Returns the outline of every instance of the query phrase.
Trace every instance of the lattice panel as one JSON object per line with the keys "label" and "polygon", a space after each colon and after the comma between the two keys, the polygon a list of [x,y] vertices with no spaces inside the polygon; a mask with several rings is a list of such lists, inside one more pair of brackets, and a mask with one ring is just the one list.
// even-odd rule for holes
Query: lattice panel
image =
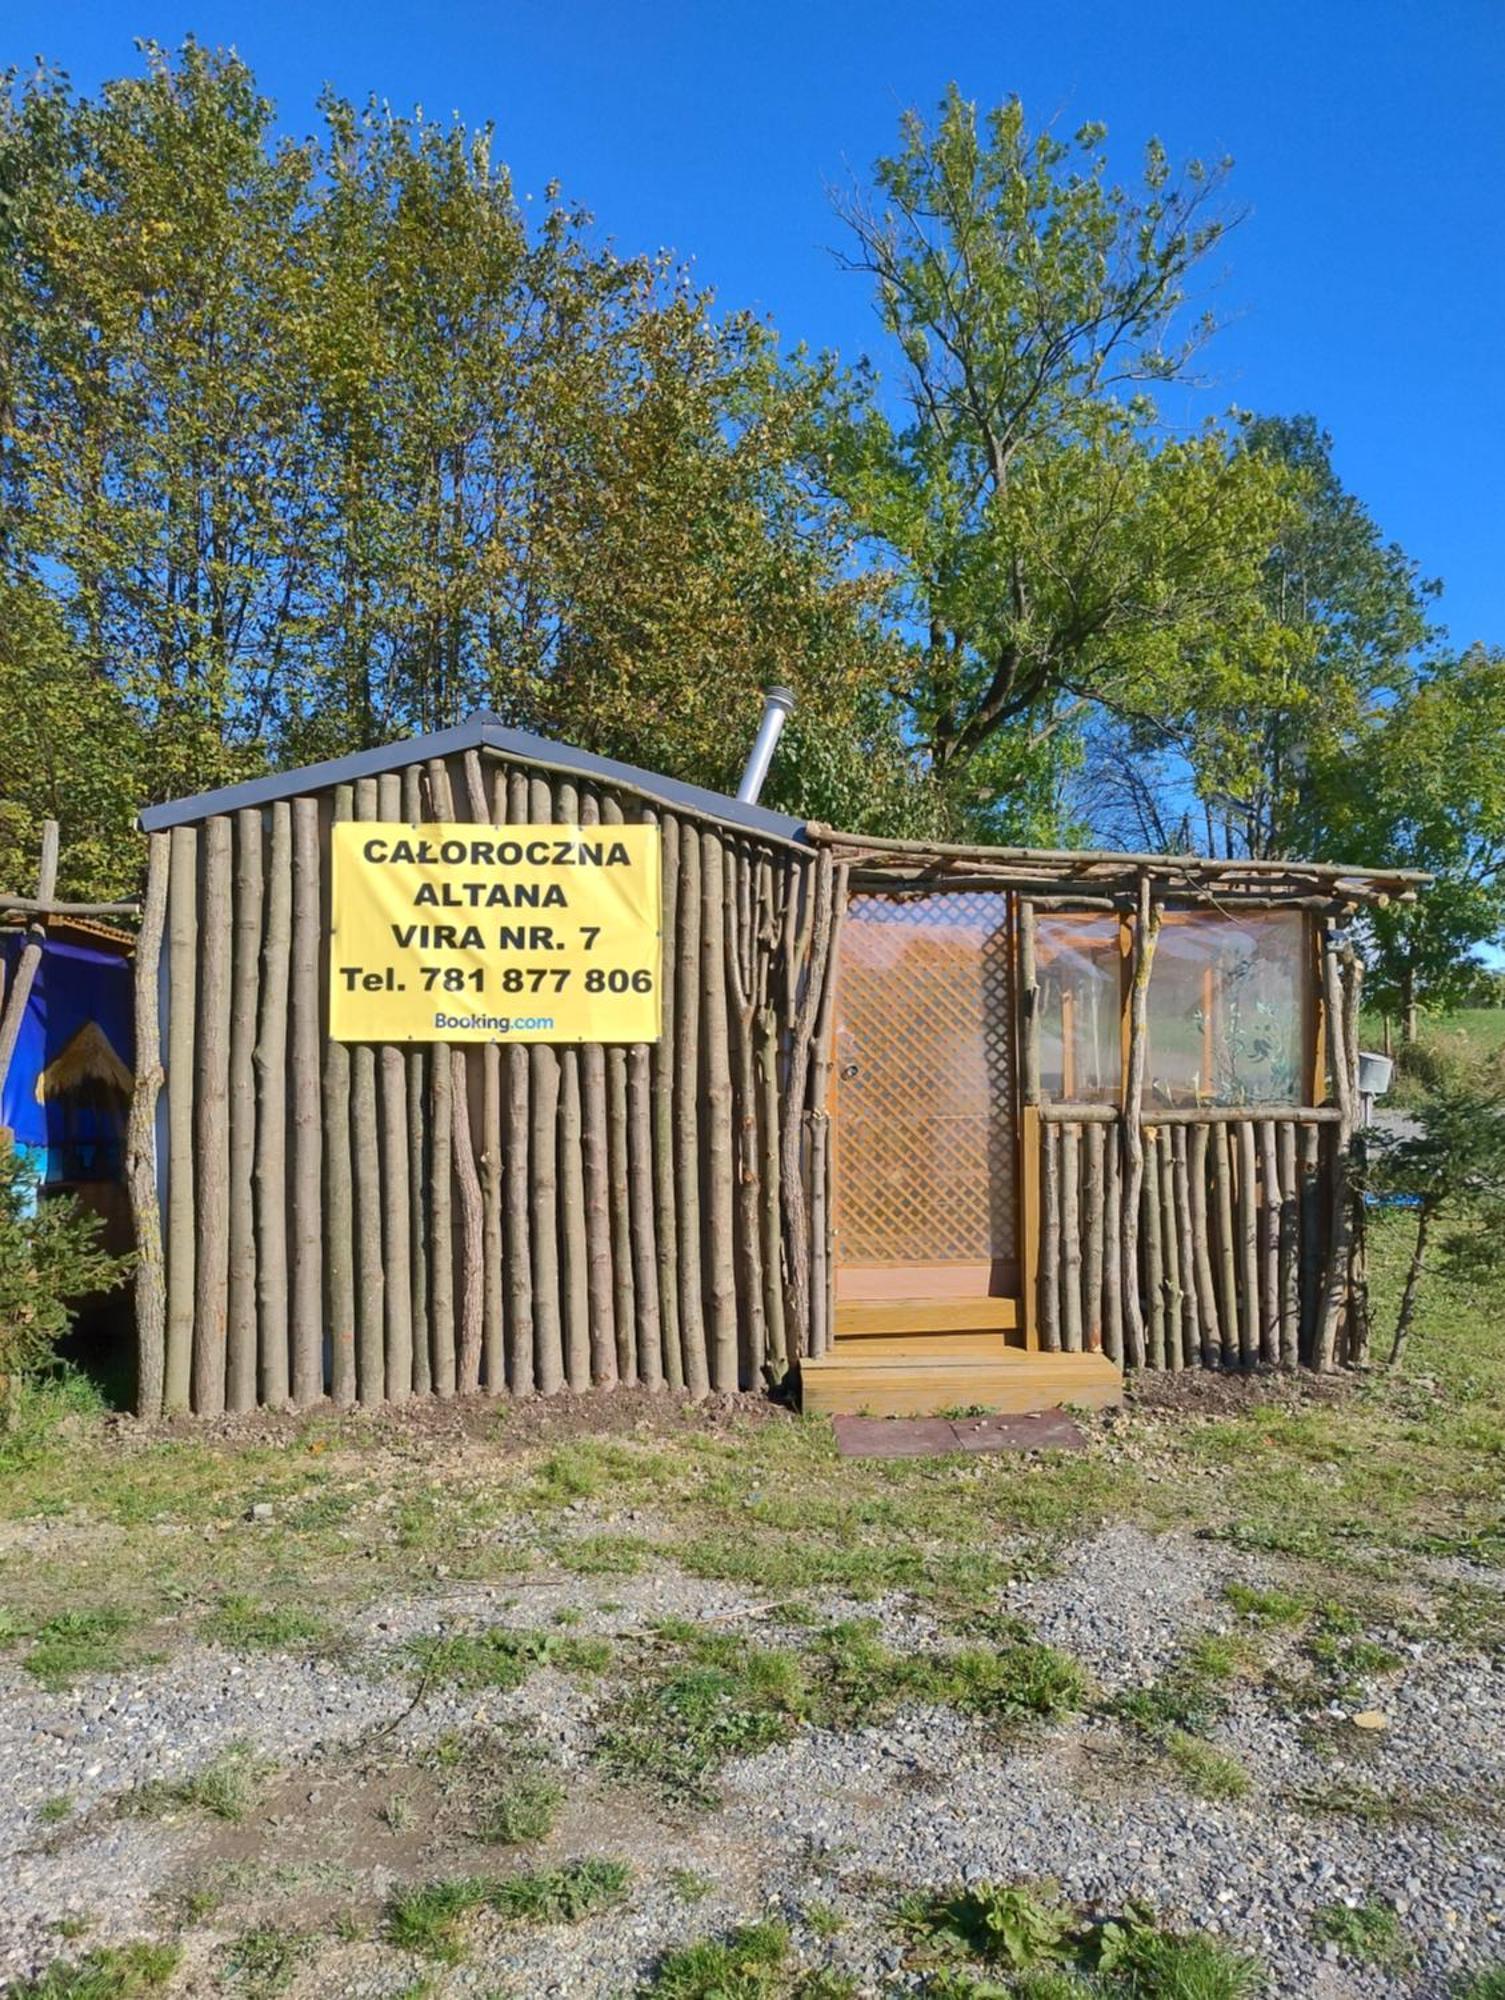
{"label": "lattice panel", "polygon": [[841,933],[835,1058],[837,1253],[842,1265],[969,1263],[1015,1257],[1014,1049],[1007,900],[1001,892],[954,891],[913,898],[855,895]]}

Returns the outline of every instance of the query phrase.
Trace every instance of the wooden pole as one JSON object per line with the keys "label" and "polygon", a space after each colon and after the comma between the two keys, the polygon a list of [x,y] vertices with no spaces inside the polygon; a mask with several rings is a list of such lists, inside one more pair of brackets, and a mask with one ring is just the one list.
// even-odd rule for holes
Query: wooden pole
{"label": "wooden pole", "polygon": [[[514,1396],[532,1395],[536,1385],[531,1228],[530,1152],[532,1117],[532,1075],[529,1048],[516,1044],[505,1051],[505,1116],[503,1178],[506,1274],[505,1331],[508,1382]],[[529,817],[529,787],[526,772],[515,768],[507,777],[507,821],[513,825],[527,824]]]}
{"label": "wooden pole", "polygon": [[[0,1008],[0,1088],[4,1087],[45,945],[45,920],[29,924],[4,1006]],[[58,821],[48,819],[43,822],[36,903],[39,918],[53,909],[59,860],[60,832]]]}
{"label": "wooden pole", "polygon": [[1162,1231],[1161,1200],[1157,1129],[1145,1126],[1143,1133],[1144,1153],[1142,1187],[1142,1203],[1144,1246],[1144,1294],[1147,1310],[1146,1366],[1158,1369],[1166,1366],[1166,1269]]}
{"label": "wooden pole", "polygon": [[1355,1077],[1348,1061],[1345,984],[1340,959],[1340,943],[1335,927],[1328,926],[1323,938],[1323,982],[1331,1079],[1339,1114],[1329,1172],[1329,1212],[1326,1259],[1315,1334],[1313,1365],[1321,1373],[1334,1366],[1337,1329],[1347,1303],[1351,1216],[1349,1158],[1356,1113]]}
{"label": "wooden pole", "polygon": [[1262,1261],[1260,1353],[1262,1361],[1269,1366],[1278,1366],[1281,1358],[1280,1333],[1281,1295],[1280,1268],[1280,1238],[1282,1199],[1275,1125],[1266,1119],[1258,1127],[1263,1201],[1260,1218]]}
{"label": "wooden pole", "polygon": [[771,991],[773,956],[779,934],[776,880],[787,886],[788,867],[780,861],[777,879],[773,859],[765,858],[759,863],[759,894],[760,928],[758,942],[755,1029],[755,1064],[758,1100],[758,1146],[759,1150],[766,1373],[775,1386],[783,1380],[790,1366],[785,1320],[783,1260],[782,1256],[778,1066],[779,1029]]}
{"label": "wooden pole", "polygon": [[290,975],[292,879],[291,809],[287,801],[274,801],[269,808],[269,841],[266,858],[266,911],[256,1051],[257,1139],[255,1182],[257,1253],[259,1399],[265,1407],[283,1409],[290,1400],[286,1151],[288,994]]}
{"label": "wooden pole", "polygon": [[216,1416],[225,1411],[230,1205],[229,1091],[232,928],[232,821],[220,814],[204,821],[201,832],[201,911],[199,923],[199,987],[194,1075],[196,1200],[196,1249],[192,1379],[192,1405],[197,1414]]}
{"label": "wooden pole", "polygon": [[1041,1248],[1039,1268],[1039,1309],[1040,1347],[1047,1352],[1058,1352],[1061,1345],[1062,1237],[1060,1185],[1060,1154],[1063,1129],[1060,1125],[1042,1123],[1040,1127],[1041,1147]]}
{"label": "wooden pole", "polygon": [[1143,872],[1138,876],[1133,975],[1130,995],[1128,1053],[1125,1067],[1124,1132],[1125,1167],[1122,1209],[1122,1256],[1126,1362],[1138,1365],[1145,1357],[1145,1323],[1140,1287],[1138,1238],[1145,1172],[1142,1104],[1147,1061],[1147,997],[1160,925],[1160,909],[1152,900],[1150,874]]}
{"label": "wooden pole", "polygon": [[1240,1310],[1233,1214],[1233,1200],[1230,1149],[1237,1126],[1210,1126],[1210,1144],[1212,1149],[1216,1234],[1220,1283],[1221,1361],[1226,1369],[1238,1365],[1240,1346]]}
{"label": "wooden pole", "polygon": [[1176,1183],[1173,1131],[1167,1129],[1160,1132],[1157,1145],[1165,1273],[1166,1317],[1165,1339],[1167,1368],[1178,1373],[1184,1365],[1186,1295],[1182,1280],[1182,1249]]}
{"label": "wooden pole", "polygon": [[738,1337],[735,1265],[734,1143],[726,984],[726,925],[724,848],[720,835],[706,827],[701,833],[701,1029],[705,1082],[702,1096],[705,1206],[703,1218],[708,1296],[711,1386],[720,1393],[734,1393],[738,1386]]}
{"label": "wooden pole", "polygon": [[[407,1163],[409,1214],[408,1222],[413,1363],[412,1387],[415,1394],[428,1395],[433,1387],[432,1337],[430,1323],[429,1187],[430,1169],[428,1127],[430,1051],[418,1044],[406,1050]],[[402,818],[411,826],[417,827],[423,820],[422,786],[423,766],[411,763],[402,769]]]}
{"label": "wooden pole", "polygon": [[653,1180],[659,1307],[665,1374],[670,1388],[683,1389],[686,1379],[680,1318],[678,1225],[675,1189],[675,1135],[674,1090],[677,1035],[675,1013],[677,1002],[676,943],[680,841],[678,821],[666,814],[661,822],[662,886],[661,933],[662,975],[661,1033],[649,1056],[652,1102]]}
{"label": "wooden pole", "polygon": [[1294,1368],[1298,1363],[1300,1312],[1299,1230],[1299,1188],[1297,1176],[1296,1130],[1293,1124],[1286,1122],[1279,1127],[1279,1177],[1281,1194],[1279,1217],[1279,1360],[1284,1368]]}
{"label": "wooden pole", "polygon": [[[378,1099],[377,1054],[373,1044],[358,1043],[351,1050],[351,1131],[355,1233],[356,1302],[355,1331],[357,1394],[362,1405],[380,1404],[387,1392],[385,1270],[382,1239],[383,1193],[381,1166],[381,1116]],[[379,809],[379,791],[376,779],[359,780],[354,787],[354,816],[357,821],[376,820]]]}
{"label": "wooden pole", "polygon": [[1210,1136],[1221,1146],[1221,1137],[1204,1124],[1187,1128],[1187,1169],[1190,1218],[1189,1223],[1200,1334],[1200,1364],[1205,1368],[1217,1368],[1221,1363],[1222,1341],[1211,1251],[1208,1194],[1208,1149]]}
{"label": "wooden pole", "polygon": [[710,1386],[701,1277],[700,1128],[699,1106],[701,869],[699,830],[688,820],[680,826],[676,958],[677,990],[675,1008],[675,1152],[679,1263],[679,1310],[686,1388],[693,1397],[704,1397]]}
{"label": "wooden pole", "polygon": [[1091,1352],[1101,1352],[1103,1329],[1103,1279],[1105,1260],[1105,1209],[1104,1164],[1106,1127],[1092,1122],[1081,1129],[1085,1158],[1083,1196],[1085,1251],[1083,1278],[1083,1336],[1085,1348]]}
{"label": "wooden pole", "polygon": [[[661,1317],[654,1196],[653,1075],[649,1044],[639,1043],[629,1048],[627,1062],[627,1132],[628,1194],[634,1292],[637,1319],[638,1379],[651,1390],[662,1389],[665,1381],[664,1337]],[[645,808],[641,815],[643,824],[656,824],[658,815]]]}
{"label": "wooden pole", "polygon": [[1322,1275],[1321,1211],[1322,1129],[1313,1123],[1299,1127],[1299,1291],[1300,1295],[1299,1352],[1301,1362],[1311,1366],[1315,1350],[1317,1317],[1320,1307]]}
{"label": "wooden pole", "polygon": [[482,1147],[479,1165],[483,1207],[483,1320],[482,1385],[488,1395],[499,1395],[506,1389],[502,1137],[502,1050],[492,1042],[483,1049]]}
{"label": "wooden pole", "polygon": [[[618,1367],[612,1250],[606,1049],[601,1044],[588,1044],[580,1051],[584,1246],[591,1380],[607,1386],[618,1380]],[[600,823],[600,800],[588,790],[581,804],[582,823],[588,826]],[[665,1019],[672,1004],[672,991],[667,987],[668,963],[666,958]],[[663,1126],[666,1138],[671,1134],[672,1118]],[[661,1073],[667,1081],[669,1071],[661,1062]]]}
{"label": "wooden pole", "polygon": [[[479,1387],[484,1337],[484,1204],[476,1158],[475,1136],[471,1115],[470,1068],[468,1050],[462,1045],[449,1046],[451,1089],[451,1158],[459,1200],[460,1275],[456,1387],[461,1394],[475,1394]],[[453,820],[456,815],[448,766],[442,760],[430,759],[430,771],[441,819]],[[478,800],[471,794],[472,816],[488,822],[484,791]],[[473,766],[475,781],[479,780],[479,758]],[[473,769],[467,756],[467,774]]]}
{"label": "wooden pole", "polygon": [[1080,1201],[1080,1127],[1068,1122],[1061,1127],[1060,1181],[1061,1185],[1061,1336],[1063,1349],[1068,1352],[1080,1352],[1082,1348],[1082,1255]]}
{"label": "wooden pole", "polygon": [[136,1413],[145,1419],[162,1414],[165,1360],[166,1294],[161,1218],[157,1180],[156,1117],[163,1077],[158,986],[166,914],[171,843],[169,833],[149,834],[146,886],[134,965],[135,1021],[135,1078],[127,1125],[125,1166],[132,1207],[136,1253],[134,1300],[137,1332]]}
{"label": "wooden pole", "polygon": [[322,1109],[320,1099],[320,979],[324,950],[320,919],[321,846],[318,798],[309,795],[292,801],[293,864],[289,1076],[292,1095],[291,1228],[291,1329],[293,1401],[303,1409],[320,1401],[324,1394],[322,1228]]}
{"label": "wooden pole", "polygon": [[812,1234],[809,1352],[824,1354],[831,1346],[834,1311],[834,1236],[831,1197],[830,1151],[831,1125],[829,1106],[835,996],[839,969],[839,938],[847,904],[848,865],[844,861],[835,868],[831,920],[821,973],[822,991],[812,1036],[810,1063],[809,1151],[811,1178],[809,1200]]}
{"label": "wooden pole", "polygon": [[[624,1045],[610,1045],[607,1050],[607,1150],[609,1185],[609,1214],[612,1244],[613,1304],[619,1377],[630,1383],[639,1378],[638,1329],[632,1250],[629,1180],[627,1050]],[[622,807],[609,791],[601,797],[601,823],[619,826],[623,821]]]}
{"label": "wooden pole", "polygon": [[168,1415],[188,1409],[191,1393],[197,1235],[194,1150],[195,1127],[193,1086],[196,1043],[197,973],[197,828],[190,825],[172,829],[169,899],[168,1130],[168,1212],[167,1309],[164,1408]]}
{"label": "wooden pole", "polygon": [[[323,1108],[324,1122],[323,1155],[325,1193],[325,1273],[331,1359],[331,1395],[335,1406],[344,1408],[355,1402],[357,1390],[355,1345],[356,1319],[353,1177],[351,1153],[351,1055],[345,1043],[327,1037],[324,1052]],[[331,811],[335,825],[352,820],[354,808],[353,785],[336,786]]]}
{"label": "wooden pole", "polygon": [[1196,1250],[1192,1218],[1189,1162],[1190,1150],[1187,1128],[1173,1127],[1166,1131],[1171,1163],[1171,1197],[1174,1207],[1179,1260],[1178,1271],[1181,1300],[1181,1352],[1183,1366],[1200,1367],[1202,1342],[1196,1263]]}
{"label": "wooden pole", "polygon": [[[556,1393],[564,1384],[563,1327],[559,1280],[557,1124],[561,1074],[557,1049],[536,1043],[530,1047],[531,1128],[530,1143],[531,1198],[530,1202],[536,1387],[544,1396]],[[554,817],[552,788],[545,778],[529,776],[528,819],[533,824],[550,824]]]}
{"label": "wooden pole", "polygon": [[727,846],[727,891],[724,902],[728,1013],[732,1038],[732,1092],[734,1127],[734,1164],[737,1212],[736,1250],[741,1317],[747,1329],[747,1379],[754,1384],[764,1378],[767,1348],[760,1201],[761,1158],[758,1143],[758,1098],[754,1064],[753,1024],[757,987],[756,861],[751,851]]}
{"label": "wooden pole", "polygon": [[1237,1183],[1240,1308],[1239,1321],[1241,1366],[1251,1368],[1258,1362],[1260,1346],[1259,1260],[1257,1214],[1257,1161],[1256,1132],[1253,1123],[1241,1123],[1235,1129],[1239,1151]]}
{"label": "wooden pole", "polygon": [[1123,1360],[1122,1262],[1119,1249],[1122,1229],[1122,1201],[1119,1128],[1115,1125],[1104,1130],[1104,1188],[1103,1333],[1104,1350],[1110,1360],[1120,1366]]}
{"label": "wooden pole", "polygon": [[[413,1377],[412,1275],[410,1235],[409,1137],[407,1111],[407,1065],[402,1047],[383,1044],[377,1056],[380,1121],[380,1177],[382,1210],[385,1392],[388,1402],[404,1403],[411,1393]],[[402,774],[393,771],[378,779],[378,811],[381,821],[392,823],[402,819]]]}
{"label": "wooden pole", "polygon": [[1024,1104],[1039,1104],[1041,1093],[1039,1030],[1039,994],[1036,959],[1036,918],[1034,906],[1028,899],[1018,903],[1019,949],[1021,1097]]}
{"label": "wooden pole", "polygon": [[786,1320],[793,1346],[802,1354],[811,1352],[811,1220],[804,1158],[808,1136],[807,1114],[812,1046],[823,993],[825,968],[832,938],[835,873],[830,851],[823,848],[806,878],[801,911],[789,910],[784,943],[789,1034],[781,1160],[781,1183],[787,1275]]}
{"label": "wooden pole", "polygon": [[[558,1136],[559,1221],[565,1378],[571,1390],[582,1391],[590,1386],[593,1377],[590,1314],[590,1273],[582,1121],[582,1050],[563,1046],[558,1053],[560,1069],[560,1110]],[[555,787],[555,820],[562,825],[579,826],[584,818],[578,788],[572,780],[561,780]]]}

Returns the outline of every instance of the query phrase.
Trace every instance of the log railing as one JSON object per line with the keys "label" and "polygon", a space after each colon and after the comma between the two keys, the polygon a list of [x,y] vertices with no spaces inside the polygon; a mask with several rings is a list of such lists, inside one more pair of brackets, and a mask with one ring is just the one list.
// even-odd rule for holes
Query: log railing
{"label": "log railing", "polygon": [[[1116,1105],[1041,1103],[1027,1123],[1027,1142],[1038,1146],[1038,1252],[1035,1306],[1040,1347],[1050,1351],[1100,1350],[1122,1365],[1169,1369],[1321,1366],[1324,1309],[1332,1292],[1347,1306],[1349,1234],[1334,1227],[1334,1186],[1348,1135],[1339,1106],[1241,1106],[1146,1110],[1136,1124],[1143,1158],[1135,1229],[1128,1228],[1124,1205],[1129,1184],[1126,1118]],[[1355,1359],[1345,1313],[1340,1311],[1343,1335],[1335,1359]]]}

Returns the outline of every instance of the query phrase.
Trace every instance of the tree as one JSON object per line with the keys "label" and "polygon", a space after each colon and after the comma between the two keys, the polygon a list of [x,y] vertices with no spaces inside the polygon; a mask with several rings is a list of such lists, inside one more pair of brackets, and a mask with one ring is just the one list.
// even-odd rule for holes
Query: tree
{"label": "tree", "polygon": [[[83,99],[46,69],[0,93],[0,584],[46,612],[47,647],[0,638],[0,728],[12,733],[67,690],[82,723],[69,750],[82,798],[102,797],[126,768],[136,804],[450,722],[474,707],[711,784],[733,782],[770,678],[796,686],[807,766],[780,778],[802,809],[822,814],[849,739],[874,749],[873,771],[909,765],[895,700],[905,654],[881,623],[886,580],[861,573],[852,523],[805,473],[810,425],[830,392],[828,374],[779,368],[770,334],[745,314],[724,314],[665,259],[624,259],[592,243],[591,217],[551,188],[531,224],[487,133],[325,97],[321,137],[276,140],[273,109],[240,59],[188,42],[175,56],[145,44],[145,71]],[[78,849],[85,816],[64,798],[65,850]],[[141,754],[119,761],[117,721]],[[12,813],[33,813],[30,776]]]}
{"label": "tree", "polygon": [[1457,1278],[1497,1274],[1505,1257],[1505,1065],[1498,1054],[1483,1062],[1467,1063],[1436,1050],[1413,1049],[1407,1063],[1423,1087],[1414,1109],[1420,1131],[1381,1150],[1371,1171],[1371,1184],[1415,1202],[1416,1229],[1392,1341],[1391,1366],[1402,1361],[1414,1322],[1434,1231],[1440,1221],[1452,1226],[1443,1246],[1445,1267]]}
{"label": "tree", "polygon": [[1413,867],[1433,872],[1437,881],[1412,905],[1399,904],[1367,912],[1370,1002],[1401,1019],[1406,1041],[1416,1040],[1418,1008],[1462,1004],[1476,975],[1478,947],[1499,942],[1505,932],[1505,654],[1476,646],[1458,658],[1444,659],[1354,735],[1323,743],[1308,772],[1298,828],[1313,856],[1379,867]]}
{"label": "tree", "polygon": [[1153,390],[1184,378],[1211,322],[1184,323],[1190,282],[1231,226],[1220,200],[1226,171],[1192,162],[1178,178],[1152,142],[1137,193],[1107,182],[1100,126],[1084,126],[1071,143],[1028,131],[1017,99],[980,119],[953,86],[932,129],[915,113],[903,121],[901,150],[875,167],[881,208],[855,198],[841,208],[857,242],[849,264],[873,278],[881,321],[903,360],[909,418],[891,420],[868,389],[827,436],[825,472],[896,574],[920,657],[911,697],[915,737],[966,819],[1020,832],[1010,793],[1023,792],[1027,832],[1039,831],[1074,733],[1096,704],[1130,717],[1185,712],[1232,676],[1252,682],[1286,641],[1263,598],[1264,564],[1285,517],[1283,482],[1261,453],[1232,451],[1216,427],[1179,439],[1159,429]]}

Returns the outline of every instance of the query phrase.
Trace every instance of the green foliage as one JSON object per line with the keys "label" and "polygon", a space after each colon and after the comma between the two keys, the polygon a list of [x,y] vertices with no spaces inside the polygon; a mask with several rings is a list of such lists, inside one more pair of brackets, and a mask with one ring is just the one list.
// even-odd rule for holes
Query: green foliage
{"label": "green foliage", "polygon": [[202,1638],[236,1649],[265,1649],[277,1651],[302,1651],[329,1644],[331,1633],[326,1621],[292,1605],[271,1605],[243,1594],[230,1594],[223,1598],[199,1625]]}
{"label": "green foliage", "polygon": [[97,1949],[76,1962],[57,1963],[33,1978],[22,1978],[6,1987],[7,2000],[144,2000],[165,1990],[177,1966],[180,1954],[176,1945],[135,1942],[124,1946]]}
{"label": "green foliage", "polygon": [[235,1742],[209,1763],[180,1779],[151,1781],[123,1797],[120,1810],[134,1816],[160,1818],[188,1809],[231,1823],[239,1823],[247,1817],[259,1800],[274,1767],[244,1742]]}
{"label": "green foliage", "polygon": [[715,1803],[714,1772],[730,1757],[749,1754],[785,1739],[809,1709],[810,1696],[801,1664],[793,1654],[706,1635],[690,1639],[686,1657],[653,1674],[628,1694],[598,1736],[597,1751],[606,1768],[621,1776],[648,1782],[678,1804],[701,1805]]}
{"label": "green foliage", "polygon": [[0,1136],[0,1375],[23,1374],[44,1368],[54,1359],[54,1345],[69,1328],[78,1302],[89,1294],[107,1291],[124,1281],[130,1260],[113,1256],[99,1247],[100,1218],[82,1209],[73,1196],[39,1197],[37,1178],[6,1139]]}
{"label": "green foliage", "polygon": [[1456,2000],[1505,2000],[1505,1966],[1484,1970],[1468,1978],[1456,1990]]}
{"label": "green foliage", "polygon": [[1318,1910],[1313,1921],[1313,1934],[1319,1941],[1334,1943],[1346,1957],[1391,1970],[1403,1969],[1415,1955],[1395,1912],[1389,1905],[1371,1899],[1361,1904],[1331,1903]]}
{"label": "green foliage", "polygon": [[463,1955],[463,1928],[466,1920],[485,1907],[507,1921],[541,1923],[575,1922],[621,1900],[632,1876],[627,1863],[585,1857],[551,1869],[505,1877],[459,1877],[405,1888],[395,1893],[387,1908],[385,1934],[391,1944],[448,1962],[457,1962]]}
{"label": "green foliage", "polygon": [[546,1838],[556,1824],[565,1796],[564,1788],[557,1778],[540,1773],[524,1773],[504,1784],[485,1805],[476,1830],[481,1839],[503,1845],[529,1845]]}
{"label": "green foliage", "polygon": [[1172,1728],[1164,1738],[1166,1755],[1192,1790],[1208,1799],[1232,1799],[1245,1795],[1251,1786],[1248,1774],[1236,1757],[1185,1731]]}
{"label": "green foliage", "polygon": [[310,1956],[315,1941],[308,1936],[269,1925],[245,1929],[226,1947],[224,1956],[226,1970],[236,1989],[256,2000],[270,2000],[289,1986],[301,1963]]}
{"label": "green foliage", "polygon": [[478,1633],[457,1633],[416,1638],[407,1647],[426,1685],[471,1689],[489,1687],[504,1690],[519,1687],[535,1667],[551,1666],[564,1671],[601,1672],[611,1663],[611,1647],[607,1640],[558,1633],[494,1627]]}
{"label": "green foliage", "polygon": [[782,1924],[768,1921],[739,1928],[722,1940],[703,1940],[665,1955],[643,1989],[660,2000],[776,2000],[788,1991],[786,1972],[789,1953],[789,1934]]}
{"label": "green foliage", "polygon": [[1186,439],[1158,435],[1153,390],[1181,378],[1211,324],[1184,324],[1188,287],[1229,226],[1219,206],[1226,168],[1191,163],[1179,178],[1152,141],[1137,191],[1107,180],[1101,126],[1086,125],[1069,141],[1029,131],[1017,99],[980,116],[953,85],[930,126],[915,112],[903,119],[900,150],[876,163],[876,204],[856,196],[841,209],[855,239],[850,265],[872,277],[880,317],[902,366],[912,420],[897,428],[860,383],[827,435],[823,471],[891,564],[922,642],[909,698],[916,732],[959,820],[1024,839],[1056,830],[1060,773],[1073,761],[1073,734],[1093,703],[1136,713],[1179,713],[1232,679],[1252,688],[1290,641],[1264,604],[1264,563],[1289,509],[1283,479],[1258,453],[1232,451],[1216,429]]}
{"label": "green foliage", "polygon": [[51,1691],[65,1688],[81,1675],[114,1670],[124,1664],[123,1642],[135,1622],[121,1607],[107,1605],[61,1612],[45,1622],[36,1632],[24,1663],[26,1670]]}
{"label": "green foliage", "polygon": [[984,1882],[938,1895],[910,1897],[901,1907],[898,1916],[903,1929],[949,1951],[957,1951],[1009,1972],[1024,1972],[1075,1958],[1079,1926],[1073,1913],[1054,1901],[1044,1901],[1029,1888]]}

